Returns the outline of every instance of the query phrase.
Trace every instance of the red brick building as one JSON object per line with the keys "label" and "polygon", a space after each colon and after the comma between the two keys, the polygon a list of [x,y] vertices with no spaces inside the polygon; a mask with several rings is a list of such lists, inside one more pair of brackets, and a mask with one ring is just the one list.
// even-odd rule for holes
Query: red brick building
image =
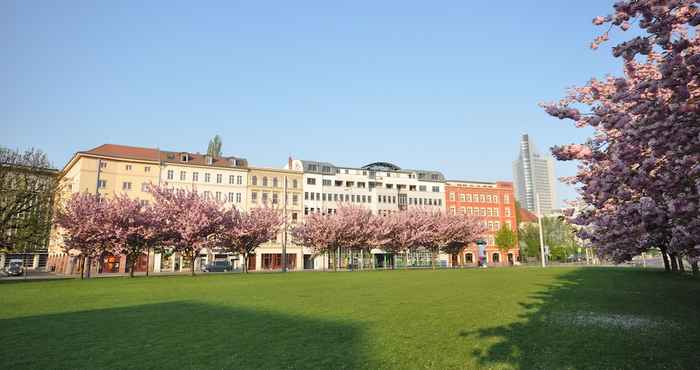
{"label": "red brick building", "polygon": [[[519,260],[519,250],[517,246],[506,252],[501,251],[495,244],[495,236],[500,227],[504,225],[512,229],[517,235],[516,212],[514,191],[512,182],[447,181],[445,189],[445,202],[447,212],[477,217],[482,221],[488,230],[483,241],[486,242],[486,262],[491,265],[506,265],[511,264]],[[470,245],[460,254],[452,257],[452,264],[463,265],[478,264],[479,253],[477,245]]]}

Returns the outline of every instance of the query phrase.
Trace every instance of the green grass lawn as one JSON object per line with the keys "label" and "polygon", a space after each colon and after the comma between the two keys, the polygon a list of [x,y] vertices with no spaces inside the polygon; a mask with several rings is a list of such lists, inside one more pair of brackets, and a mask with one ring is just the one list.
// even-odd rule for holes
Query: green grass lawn
{"label": "green grass lawn", "polygon": [[511,269],[268,274],[97,279],[32,282],[8,282],[0,284],[0,369],[100,368],[303,368],[440,369],[444,368],[603,369],[700,368],[700,281],[656,271],[594,268]]}

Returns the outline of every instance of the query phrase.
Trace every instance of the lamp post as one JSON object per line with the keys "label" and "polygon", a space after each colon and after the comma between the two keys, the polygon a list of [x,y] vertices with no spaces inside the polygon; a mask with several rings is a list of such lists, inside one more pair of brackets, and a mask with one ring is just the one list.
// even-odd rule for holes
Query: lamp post
{"label": "lamp post", "polygon": [[288,269],[287,262],[287,234],[288,230],[287,217],[287,211],[288,189],[288,177],[286,174],[284,177],[283,213],[284,225],[283,235],[282,254],[282,271],[286,273]]}
{"label": "lamp post", "polygon": [[545,258],[545,253],[543,233],[542,218],[540,201],[540,197],[539,192],[537,195],[536,193],[537,211],[538,220],[539,228],[540,247],[541,259],[541,265],[543,268],[546,267]]}

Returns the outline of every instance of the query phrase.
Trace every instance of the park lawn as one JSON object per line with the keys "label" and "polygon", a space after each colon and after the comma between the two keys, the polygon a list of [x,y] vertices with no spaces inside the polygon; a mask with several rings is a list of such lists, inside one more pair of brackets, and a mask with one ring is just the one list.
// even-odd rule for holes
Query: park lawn
{"label": "park lawn", "polygon": [[39,282],[8,282],[0,284],[0,369],[102,368],[201,368],[294,368],[441,369],[445,368],[594,369],[700,368],[700,282],[685,276],[623,268],[517,268],[509,269],[396,271],[223,275],[47,281]]}

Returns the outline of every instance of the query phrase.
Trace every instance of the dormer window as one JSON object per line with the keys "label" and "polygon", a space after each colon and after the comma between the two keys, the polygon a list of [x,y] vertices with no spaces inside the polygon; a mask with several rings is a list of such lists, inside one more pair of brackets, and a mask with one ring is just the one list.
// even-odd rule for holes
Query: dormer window
{"label": "dormer window", "polygon": [[238,160],[234,158],[232,158],[228,161],[230,161],[231,165],[236,166],[238,166]]}
{"label": "dormer window", "polygon": [[181,162],[188,162],[189,160],[189,155],[186,153],[182,153],[181,156]]}
{"label": "dormer window", "polygon": [[207,165],[212,165],[213,163],[213,157],[208,155],[206,157],[206,161]]}

